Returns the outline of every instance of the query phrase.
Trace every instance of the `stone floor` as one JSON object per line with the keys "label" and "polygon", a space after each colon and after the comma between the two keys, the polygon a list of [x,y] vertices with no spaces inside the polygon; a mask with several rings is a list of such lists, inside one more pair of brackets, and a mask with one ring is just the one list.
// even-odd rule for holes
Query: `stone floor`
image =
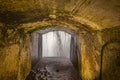
{"label": "stone floor", "polygon": [[32,69],[30,73],[27,77],[26,80],[80,80],[76,70],[73,66],[69,59],[63,58],[43,58],[42,60],[38,62],[36,66]]}

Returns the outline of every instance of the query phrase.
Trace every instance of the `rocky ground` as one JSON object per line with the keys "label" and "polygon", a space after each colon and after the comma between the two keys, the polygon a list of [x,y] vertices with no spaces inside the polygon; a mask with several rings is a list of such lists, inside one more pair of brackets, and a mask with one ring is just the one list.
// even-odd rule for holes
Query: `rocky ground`
{"label": "rocky ground", "polygon": [[36,66],[32,69],[30,73],[27,77],[26,80],[80,80],[76,70],[73,66],[69,59],[61,58],[43,58],[42,60],[38,62]]}

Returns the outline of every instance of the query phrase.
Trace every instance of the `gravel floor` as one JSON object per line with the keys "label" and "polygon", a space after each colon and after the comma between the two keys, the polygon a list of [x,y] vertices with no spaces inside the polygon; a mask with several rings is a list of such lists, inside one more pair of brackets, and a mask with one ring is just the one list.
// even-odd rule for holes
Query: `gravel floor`
{"label": "gravel floor", "polygon": [[63,58],[43,58],[42,60],[38,62],[36,66],[32,69],[30,73],[27,77],[26,80],[80,80],[78,75],[75,69],[69,59]]}

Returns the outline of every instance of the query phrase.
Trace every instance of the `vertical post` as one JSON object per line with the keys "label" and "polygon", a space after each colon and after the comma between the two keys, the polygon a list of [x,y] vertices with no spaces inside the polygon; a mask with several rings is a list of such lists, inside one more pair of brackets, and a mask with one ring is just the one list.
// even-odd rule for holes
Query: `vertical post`
{"label": "vertical post", "polygon": [[42,34],[39,34],[38,39],[38,61],[41,60],[42,56]]}
{"label": "vertical post", "polygon": [[71,49],[70,54],[70,59],[74,67],[78,70],[78,53],[77,46],[76,37],[72,36],[71,37],[71,42],[70,51]]}
{"label": "vertical post", "polygon": [[33,33],[32,38],[32,68],[35,66],[38,60],[38,45],[39,39],[38,41],[39,37],[39,34],[37,33]]}
{"label": "vertical post", "polygon": [[74,63],[74,58],[73,60],[74,56],[74,38],[75,37],[71,36],[71,40],[70,47],[70,59],[72,63],[73,65]]}

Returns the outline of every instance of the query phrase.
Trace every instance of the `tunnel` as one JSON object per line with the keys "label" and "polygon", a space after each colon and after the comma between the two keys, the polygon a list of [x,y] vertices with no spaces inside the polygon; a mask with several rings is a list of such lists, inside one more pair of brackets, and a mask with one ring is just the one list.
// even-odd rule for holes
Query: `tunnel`
{"label": "tunnel", "polygon": [[[0,0],[0,80],[40,80],[45,80],[46,78],[49,80],[89,80],[120,80],[120,51],[120,0],[108,0],[110,1],[104,0]],[[44,75],[44,79],[43,78]]]}
{"label": "tunnel", "polygon": [[[33,36],[32,43],[32,69],[30,73],[26,79],[27,80],[31,80],[36,78],[36,80],[39,79],[38,77],[34,76],[34,78],[31,78],[32,74],[32,72],[36,72],[38,75],[37,70],[38,69],[47,68],[49,73],[59,72],[65,69],[63,67],[68,68],[69,68],[70,65],[71,72],[76,72],[76,74],[72,74],[73,75],[77,77],[76,79],[73,77],[75,80],[77,80],[80,79],[78,70],[79,70],[78,65],[78,57],[80,61],[80,59],[78,49],[79,49],[77,45],[78,45],[77,39],[77,35],[75,34],[71,31],[63,28],[64,29],[60,28],[46,28],[48,29],[39,30],[35,31],[32,36]],[[41,77],[42,80],[42,78],[48,78],[49,80],[48,76],[43,76],[45,77]],[[54,75],[53,78],[50,79],[55,80],[60,78],[54,78]],[[57,67],[55,68],[54,66],[56,65],[57,66],[62,66],[62,69],[61,67]],[[60,79],[64,79],[64,77],[59,75],[62,78]],[[51,70],[51,67],[54,67],[54,69]],[[48,65],[52,64],[51,65],[51,66]],[[69,71],[70,75],[71,75],[71,74]],[[63,72],[62,74],[64,74]]]}

